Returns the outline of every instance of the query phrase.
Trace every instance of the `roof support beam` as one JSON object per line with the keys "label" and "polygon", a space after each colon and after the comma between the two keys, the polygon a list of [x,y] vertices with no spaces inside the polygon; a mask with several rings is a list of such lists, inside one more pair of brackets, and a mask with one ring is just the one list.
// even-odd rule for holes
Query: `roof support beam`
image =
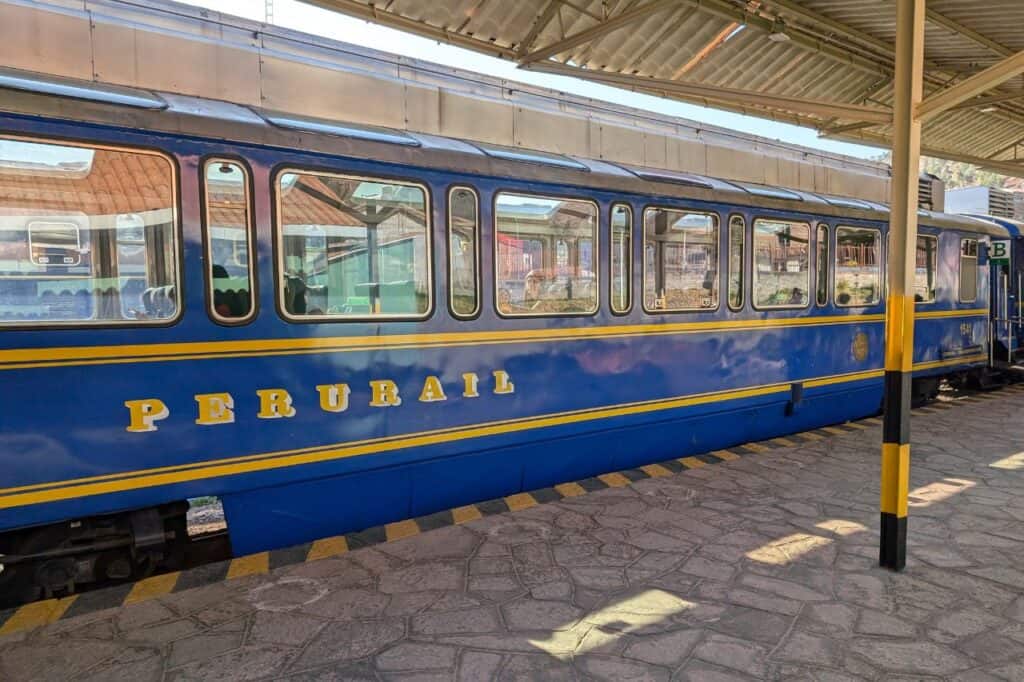
{"label": "roof support beam", "polygon": [[[869,46],[888,59],[894,59],[895,53],[893,45],[805,7],[793,0],[766,0],[766,4],[809,23],[816,24],[848,40]],[[1012,56],[1013,51],[932,10],[927,10],[927,19],[984,46],[1002,56]],[[934,84],[947,70],[935,63],[926,59],[924,63],[926,69],[925,80],[926,84]],[[1016,117],[1014,121],[1019,123],[1020,111],[1012,108],[999,107],[1007,114],[1011,114]],[[1011,97],[993,103],[1011,102],[1016,97]]]}
{"label": "roof support beam", "polygon": [[861,121],[843,125],[826,127],[819,129],[818,136],[824,138],[832,137],[855,131],[867,129],[879,125],[878,123]]}
{"label": "roof support beam", "polygon": [[[1009,176],[1024,178],[1024,166],[1010,160],[999,160],[971,155],[940,148],[922,145],[921,152],[923,156],[965,163],[977,166],[983,169]],[[837,136],[852,142],[873,145],[882,148],[891,148],[892,144],[891,138],[870,130],[853,131],[849,134]],[[1017,142],[1024,145],[1024,138]],[[1003,151],[1007,151],[1013,147],[1007,147]]]}
{"label": "roof support beam", "polygon": [[736,22],[731,22],[715,36],[681,67],[673,74],[672,79],[675,80],[682,77],[698,65],[704,60],[715,50],[722,45],[725,41],[740,25]]}
{"label": "roof support beam", "polygon": [[1024,99],[1024,92],[1012,92],[1009,93],[987,97],[971,99],[950,108],[949,111],[976,108],[1019,99]]}
{"label": "roof support beam", "polygon": [[651,90],[694,98],[773,108],[796,113],[849,120],[866,121],[881,124],[891,123],[892,115],[889,111],[873,107],[772,94],[717,86],[589,70],[556,63],[546,62],[532,65],[528,69],[576,77],[616,86]]}
{"label": "roof support beam", "polygon": [[581,14],[589,17],[597,21],[602,21],[607,17],[597,14],[596,14],[585,7],[573,2],[570,0],[560,0],[562,4],[575,10]]}
{"label": "roof support beam", "polygon": [[[1024,167],[1011,160],[1004,160],[1000,161],[946,151],[947,150],[924,148],[924,152],[927,156],[965,163],[1008,176],[1024,178]],[[1024,143],[1024,139],[1017,142]]]}
{"label": "roof support beam", "polygon": [[[839,62],[868,73],[880,76],[892,76],[892,69],[886,64],[854,54],[840,46],[822,41],[791,26],[786,32],[790,37],[790,44],[831,58]],[[767,35],[776,29],[772,20],[750,12],[739,6],[723,0],[677,0],[681,2],[695,6],[701,11],[728,20],[738,22]]]}
{"label": "roof support beam", "polygon": [[1020,52],[948,88],[930,96],[918,105],[916,115],[923,122],[957,105],[992,89],[1004,82],[1024,73],[1024,52]]}
{"label": "roof support beam", "polygon": [[[634,70],[639,69],[647,58],[663,45],[662,41],[676,31],[697,11],[697,7],[686,7],[676,11],[673,15],[674,19],[665,23],[661,30],[654,35],[651,40],[649,45],[640,53],[633,58],[632,63]],[[622,69],[623,72],[628,72],[630,69]]]}
{"label": "roof support beam", "polygon": [[792,0],[769,0],[767,4],[782,10],[805,21],[815,23],[843,36],[870,46],[890,59],[894,57],[894,47],[885,41],[858,30],[824,15],[809,9]]}
{"label": "roof support beam", "polygon": [[1005,57],[1014,54],[1011,49],[997,42],[986,37],[956,21],[947,17],[932,9],[927,9],[927,21],[943,27],[953,32],[961,35],[987,48],[993,52]]}
{"label": "roof support beam", "polygon": [[[869,46],[888,60],[893,60],[895,56],[895,49],[892,44],[822,14],[806,8],[792,0],[768,0],[767,4],[782,10],[788,14],[824,28],[827,32],[844,38],[850,41]],[[945,70],[937,64],[926,59],[924,63],[927,71],[941,72]]]}
{"label": "roof support beam", "polygon": [[535,21],[529,32],[518,47],[517,54],[523,55],[527,53],[540,33],[545,29],[554,17],[556,13],[560,11],[561,0],[549,0],[547,5]]}
{"label": "roof support beam", "polygon": [[989,160],[996,160],[995,158],[1007,152],[1016,150],[1017,147],[1024,143],[1024,138],[1016,140],[1012,143],[1002,148],[990,155]]}
{"label": "roof support beam", "polygon": [[678,0],[651,0],[645,4],[617,15],[589,28],[566,37],[554,43],[522,56],[518,59],[522,65],[544,60],[619,29],[635,21],[646,18],[655,13],[677,5]]}

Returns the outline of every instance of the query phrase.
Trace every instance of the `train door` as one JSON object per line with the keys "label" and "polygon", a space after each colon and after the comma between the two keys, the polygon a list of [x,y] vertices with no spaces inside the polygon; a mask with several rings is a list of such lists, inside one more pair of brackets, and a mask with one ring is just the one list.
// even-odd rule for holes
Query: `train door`
{"label": "train door", "polygon": [[990,318],[991,322],[990,345],[990,357],[994,366],[1013,364],[1022,347],[1022,336],[1024,332],[1022,309],[1024,302],[1021,295],[1024,288],[1024,272],[1021,268],[1024,245],[1024,240],[1019,239],[992,240],[988,246],[988,265],[990,272]]}
{"label": "train door", "polygon": [[1014,345],[1009,358],[1014,365],[1024,359],[1024,238],[1011,233],[1010,246],[1011,260],[1007,267],[1008,272],[1006,316],[1008,320],[1008,334]]}

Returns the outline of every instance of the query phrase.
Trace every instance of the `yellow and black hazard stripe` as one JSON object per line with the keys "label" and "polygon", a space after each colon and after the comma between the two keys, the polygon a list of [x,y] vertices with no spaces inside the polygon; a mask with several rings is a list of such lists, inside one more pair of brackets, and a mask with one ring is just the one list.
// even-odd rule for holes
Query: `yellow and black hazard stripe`
{"label": "yellow and black hazard stripe", "polygon": [[910,426],[913,365],[913,325],[907,323],[913,320],[916,305],[912,296],[892,293],[887,301],[886,338],[884,382],[884,413],[881,474],[880,517],[880,565],[893,570],[902,570],[906,562],[906,543],[909,484]]}
{"label": "yellow and black hazard stripe", "polygon": [[116,608],[215,583],[266,573],[277,568],[340,556],[352,550],[400,540],[431,530],[466,523],[492,515],[523,510],[600,490],[627,486],[637,481],[674,475],[682,472],[810,443],[816,443],[839,435],[858,434],[879,424],[877,417],[826,427],[760,442],[748,443],[706,453],[677,458],[497,498],[336,536],[324,538],[290,547],[263,552],[151,577],[135,582],[37,602],[0,612],[0,636],[107,609]]}

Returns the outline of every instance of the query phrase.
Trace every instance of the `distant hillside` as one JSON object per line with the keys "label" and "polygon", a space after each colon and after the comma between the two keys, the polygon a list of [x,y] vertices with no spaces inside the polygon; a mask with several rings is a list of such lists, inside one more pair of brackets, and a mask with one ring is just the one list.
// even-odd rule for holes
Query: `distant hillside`
{"label": "distant hillside", "polygon": [[1003,188],[1012,191],[1023,191],[1024,187],[1021,178],[1013,178],[980,169],[976,166],[968,164],[925,157],[922,161],[922,170],[937,176],[944,181],[947,189],[954,189],[979,185]]}
{"label": "distant hillside", "polygon": [[[924,157],[921,163],[922,170],[938,177],[944,181],[947,189],[953,189],[981,185],[997,187],[1016,192],[1024,192],[1024,178],[1010,177],[983,170],[976,166],[964,163]],[[881,155],[878,160],[889,163],[891,159],[889,152]]]}

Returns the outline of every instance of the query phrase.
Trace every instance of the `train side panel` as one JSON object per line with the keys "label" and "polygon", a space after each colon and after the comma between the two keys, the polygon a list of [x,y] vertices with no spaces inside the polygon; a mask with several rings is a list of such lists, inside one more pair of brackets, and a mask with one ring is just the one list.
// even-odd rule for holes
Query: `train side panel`
{"label": "train side panel", "polygon": [[[252,552],[609,471],[766,438],[873,414],[881,407],[885,300],[857,308],[811,303],[799,310],[729,310],[725,303],[728,216],[743,216],[747,239],[746,268],[751,269],[751,228],[758,218],[847,224],[885,231],[883,223],[818,219],[813,213],[760,211],[723,204],[588,191],[573,187],[473,176],[127,131],[88,130],[99,141],[172,151],[179,171],[183,316],[168,327],[0,331],[0,364],[6,389],[0,396],[0,470],[6,471],[0,497],[0,531],[207,495],[223,498],[235,553]],[[633,307],[627,315],[611,315],[604,289],[597,315],[504,319],[495,312],[493,198],[499,191],[593,199],[602,215],[597,242],[598,282],[608,282],[609,210],[614,202],[628,201],[635,217],[632,261],[644,262],[641,216],[649,205],[710,211],[722,217],[717,241],[719,305],[710,311],[650,315],[642,310],[643,267],[632,268]],[[421,322],[286,323],[280,318],[272,185],[281,166],[319,168],[372,178],[398,178],[424,184],[429,197],[433,311]],[[252,170],[259,311],[252,323],[228,327],[210,320],[203,276],[206,267],[198,176],[203,158],[240,155]],[[952,297],[956,233],[943,231],[938,295],[919,325],[916,359],[924,371],[943,371],[979,362],[973,347],[984,343],[987,287],[980,281],[977,301],[961,305]],[[480,194],[482,312],[469,322],[448,313],[446,195],[452,184],[473,186]],[[83,135],[75,125],[13,118],[0,120],[7,131],[60,138]]]}

